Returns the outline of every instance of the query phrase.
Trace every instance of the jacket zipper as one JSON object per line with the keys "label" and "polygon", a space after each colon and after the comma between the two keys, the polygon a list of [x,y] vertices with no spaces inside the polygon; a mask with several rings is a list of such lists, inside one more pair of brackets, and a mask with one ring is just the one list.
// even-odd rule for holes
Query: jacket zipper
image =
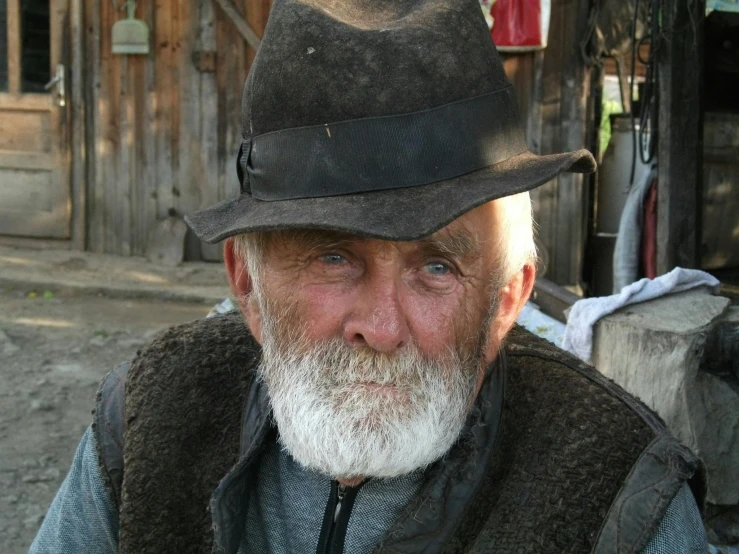
{"label": "jacket zipper", "polygon": [[338,521],[338,519],[341,512],[342,505],[346,492],[346,486],[340,484],[338,485],[336,506],[333,519],[334,526]]}
{"label": "jacket zipper", "polygon": [[331,481],[331,491],[324,515],[323,523],[318,543],[317,554],[343,554],[346,533],[354,500],[360,486],[354,487],[349,487],[340,484],[336,481]]}

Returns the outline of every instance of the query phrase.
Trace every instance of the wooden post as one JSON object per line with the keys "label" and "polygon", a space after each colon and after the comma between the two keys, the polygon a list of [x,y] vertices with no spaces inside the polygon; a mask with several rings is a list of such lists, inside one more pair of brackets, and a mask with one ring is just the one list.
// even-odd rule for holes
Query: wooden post
{"label": "wooden post", "polygon": [[703,125],[702,103],[705,0],[677,0],[662,3],[661,22],[662,30],[657,52],[658,60],[660,104],[659,111],[658,182],[657,273],[664,274],[676,267],[696,268],[700,266],[703,147],[702,131]]}
{"label": "wooden post", "polygon": [[10,93],[17,94],[21,93],[21,31],[20,0],[7,0],[7,44],[8,66],[8,89]]}

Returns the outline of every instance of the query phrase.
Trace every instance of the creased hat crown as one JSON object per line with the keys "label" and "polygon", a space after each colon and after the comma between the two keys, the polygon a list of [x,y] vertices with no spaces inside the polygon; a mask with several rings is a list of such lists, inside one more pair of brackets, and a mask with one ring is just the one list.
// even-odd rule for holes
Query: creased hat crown
{"label": "creased hat crown", "polygon": [[185,217],[198,236],[211,243],[240,233],[294,228],[333,230],[390,240],[410,240],[429,235],[471,209],[491,200],[537,188],[563,171],[593,172],[596,162],[587,150],[538,157],[527,150],[516,100],[477,0],[275,0],[259,51],[247,80],[242,107],[243,139],[237,162],[242,195]]}
{"label": "creased hat crown", "polygon": [[329,123],[353,119],[413,112],[495,91],[510,85],[476,0],[276,0],[246,87],[243,104],[244,136],[248,137],[282,129]]}

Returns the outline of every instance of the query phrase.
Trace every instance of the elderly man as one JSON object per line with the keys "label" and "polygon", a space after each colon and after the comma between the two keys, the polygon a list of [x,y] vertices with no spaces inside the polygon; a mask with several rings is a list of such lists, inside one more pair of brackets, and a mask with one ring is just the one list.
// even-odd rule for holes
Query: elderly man
{"label": "elderly man", "polygon": [[590,368],[514,325],[535,281],[535,260],[529,191],[564,171],[593,171],[596,163],[586,151],[538,157],[526,150],[513,95],[476,0],[277,0],[244,93],[244,139],[238,161],[242,195],[188,217],[188,223],[204,241],[225,241],[225,268],[241,313],[215,317],[171,329],[103,380],[94,419],[32,548],[32,552],[140,553],[598,552],[703,552],[706,547],[697,505],[702,485],[697,459],[669,435],[656,415]]}

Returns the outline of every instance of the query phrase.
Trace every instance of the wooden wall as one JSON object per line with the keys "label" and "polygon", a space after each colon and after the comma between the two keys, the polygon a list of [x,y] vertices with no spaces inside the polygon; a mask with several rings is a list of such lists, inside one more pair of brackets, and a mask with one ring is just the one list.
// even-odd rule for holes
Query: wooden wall
{"label": "wooden wall", "polygon": [[[147,23],[151,31],[151,52],[147,55],[112,55],[111,50],[111,27],[126,14],[115,10],[111,1],[84,0],[85,136],[87,154],[86,185],[86,248],[92,251],[126,255],[141,255],[145,253],[148,236],[157,221],[172,215],[179,216],[239,193],[234,160],[240,143],[240,108],[243,83],[255,54],[220,8],[210,0],[137,0],[136,16]],[[271,0],[236,0],[237,8],[260,37],[266,23]],[[200,247],[199,242],[191,236],[188,241],[188,257],[216,258],[219,248]]]}
{"label": "wooden wall", "polygon": [[[506,71],[516,90],[530,150],[541,155],[587,148],[594,152],[597,145],[594,120],[594,99],[591,94],[592,71],[581,55],[578,41],[587,25],[590,8],[589,0],[552,0],[549,41],[547,48],[539,52],[507,56],[505,60]],[[546,277],[558,284],[579,289],[583,279],[583,269],[589,222],[591,181],[589,176],[566,173],[531,192],[540,245],[545,249]]]}
{"label": "wooden wall", "polygon": [[[136,15],[148,23],[152,33],[152,52],[147,56],[115,56],[110,53],[111,26],[125,14],[115,11],[110,1],[84,0],[85,35],[84,39],[87,161],[86,188],[86,248],[93,251],[127,255],[144,255],[149,233],[157,221],[172,215],[179,216],[239,193],[234,162],[240,139],[240,105],[243,83],[254,53],[213,0],[138,0]],[[582,148],[588,144],[589,73],[580,56],[574,29],[587,25],[589,1],[553,0],[549,44],[545,51],[509,57],[505,66],[517,90],[531,150],[543,154]],[[548,254],[547,277],[562,285],[578,285],[581,280],[588,208],[587,177],[564,175],[533,192],[540,239]],[[271,0],[237,0],[237,7],[260,37],[267,21]],[[191,259],[218,259],[220,247],[201,245],[189,236],[186,255]],[[212,73],[206,65],[213,60]],[[200,55],[200,67],[193,59]]]}

